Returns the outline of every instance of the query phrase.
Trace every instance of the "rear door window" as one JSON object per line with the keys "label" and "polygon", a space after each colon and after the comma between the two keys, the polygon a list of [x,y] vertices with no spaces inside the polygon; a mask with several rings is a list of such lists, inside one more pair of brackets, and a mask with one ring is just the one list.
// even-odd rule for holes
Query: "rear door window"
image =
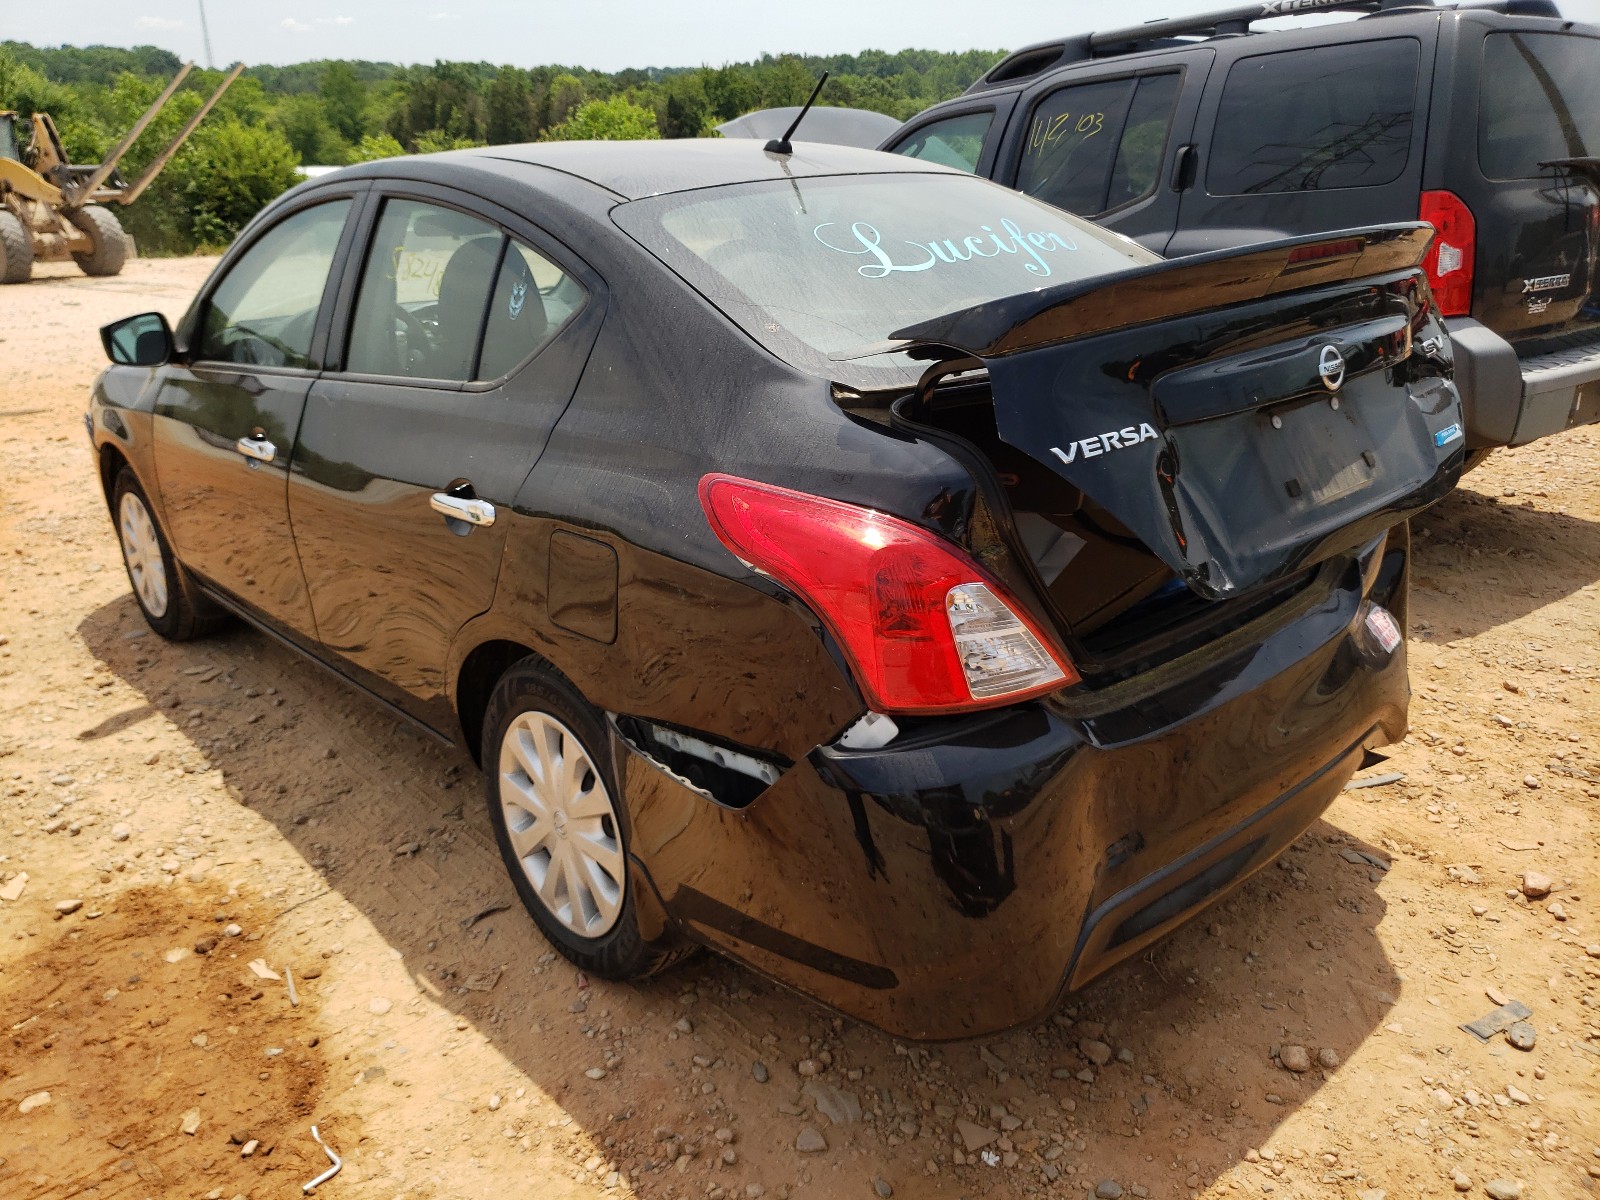
{"label": "rear door window", "polygon": [[469,380],[490,294],[498,275],[503,237],[499,229],[483,220],[449,208],[406,199],[389,199],[384,206],[363,271],[352,324],[346,367],[349,372],[460,382]]}
{"label": "rear door window", "polygon": [[1061,88],[1049,94],[1034,108],[1015,185],[1021,190],[1079,215],[1094,216],[1133,201],[1154,191],[1182,78],[1176,71],[1143,77],[1091,82]]}
{"label": "rear door window", "polygon": [[1415,39],[1399,38],[1325,46],[1241,58],[1229,71],[1216,118],[1205,188],[1210,195],[1264,194],[1377,186],[1394,181],[1405,171],[1412,137],[1420,45]]}
{"label": "rear door window", "polygon": [[916,130],[904,141],[893,148],[892,152],[969,172],[975,173],[983,151],[984,141],[995,115],[991,109],[978,112],[965,113],[935,121]]}
{"label": "rear door window", "polygon": [[1558,159],[1600,156],[1600,39],[1567,34],[1493,33],[1485,37],[1479,124],[1478,155],[1483,174],[1490,179],[1538,178],[1544,173],[1538,164]]}

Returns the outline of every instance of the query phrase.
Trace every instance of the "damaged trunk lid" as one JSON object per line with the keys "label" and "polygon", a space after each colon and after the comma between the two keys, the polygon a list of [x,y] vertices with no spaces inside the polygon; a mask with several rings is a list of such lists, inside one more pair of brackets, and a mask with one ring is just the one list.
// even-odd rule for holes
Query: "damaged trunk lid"
{"label": "damaged trunk lid", "polygon": [[1460,475],[1464,443],[1447,339],[1419,266],[1433,233],[1427,225],[1403,224],[1301,238],[1142,266],[1094,279],[998,299],[902,329],[892,338],[913,355],[940,359],[922,379],[924,394],[948,376],[980,367],[987,369],[999,438],[1047,468],[1120,523],[1197,594],[1212,600],[1229,599],[1361,546],[1448,493]]}

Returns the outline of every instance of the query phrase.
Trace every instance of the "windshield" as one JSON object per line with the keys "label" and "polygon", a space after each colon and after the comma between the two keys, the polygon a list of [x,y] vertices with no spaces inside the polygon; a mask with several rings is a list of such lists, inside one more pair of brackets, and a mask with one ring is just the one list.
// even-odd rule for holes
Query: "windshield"
{"label": "windshield", "polygon": [[843,361],[829,355],[855,355],[906,326],[980,303],[1158,261],[1158,256],[1056,208],[980,179],[952,174],[894,174],[795,179],[705,189],[637,200],[614,210],[616,222],[767,348],[794,365],[852,386],[882,387],[915,379],[923,367],[902,355],[883,354]]}
{"label": "windshield", "polygon": [[1482,93],[1479,118],[1479,159],[1484,175],[1492,179],[1535,178],[1545,174],[1537,164],[1558,159],[1600,156],[1600,40],[1572,34],[1497,33],[1486,37]]}

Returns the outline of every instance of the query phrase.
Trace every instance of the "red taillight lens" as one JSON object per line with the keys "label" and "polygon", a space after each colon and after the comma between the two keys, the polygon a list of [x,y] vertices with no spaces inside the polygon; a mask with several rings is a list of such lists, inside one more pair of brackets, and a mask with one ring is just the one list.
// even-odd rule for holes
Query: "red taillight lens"
{"label": "red taillight lens", "polygon": [[1420,196],[1419,219],[1434,226],[1437,234],[1422,264],[1441,312],[1445,317],[1470,315],[1475,265],[1475,220],[1470,210],[1461,199],[1449,191],[1425,191]]}
{"label": "red taillight lens", "polygon": [[826,623],[849,659],[869,706],[884,713],[929,713],[976,709],[1014,702],[1078,681],[1077,672],[1002,588],[955,545],[906,521],[851,504],[723,475],[709,474],[700,481],[700,500],[714,532],[730,551],[799,595]]}

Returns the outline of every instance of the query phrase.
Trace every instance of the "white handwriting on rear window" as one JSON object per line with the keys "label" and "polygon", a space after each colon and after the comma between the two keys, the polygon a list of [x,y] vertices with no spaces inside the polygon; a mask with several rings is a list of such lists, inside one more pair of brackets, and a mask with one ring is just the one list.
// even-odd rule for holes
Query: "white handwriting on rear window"
{"label": "white handwriting on rear window", "polygon": [[946,238],[924,242],[905,240],[901,243],[920,253],[918,261],[896,262],[882,246],[882,235],[876,227],[866,222],[854,222],[848,228],[856,246],[836,244],[823,231],[836,228],[838,223],[828,222],[815,227],[814,236],[820,244],[838,253],[857,256],[868,256],[873,260],[858,267],[858,274],[868,278],[883,278],[893,273],[921,272],[939,265],[999,257],[1003,254],[1022,256],[1024,269],[1038,277],[1049,277],[1053,272],[1043,255],[1061,250],[1074,251],[1079,247],[1070,236],[1052,231],[1024,232],[1013,220],[1006,218],[999,222],[1001,233],[988,225],[980,226],[982,233],[958,239]]}

